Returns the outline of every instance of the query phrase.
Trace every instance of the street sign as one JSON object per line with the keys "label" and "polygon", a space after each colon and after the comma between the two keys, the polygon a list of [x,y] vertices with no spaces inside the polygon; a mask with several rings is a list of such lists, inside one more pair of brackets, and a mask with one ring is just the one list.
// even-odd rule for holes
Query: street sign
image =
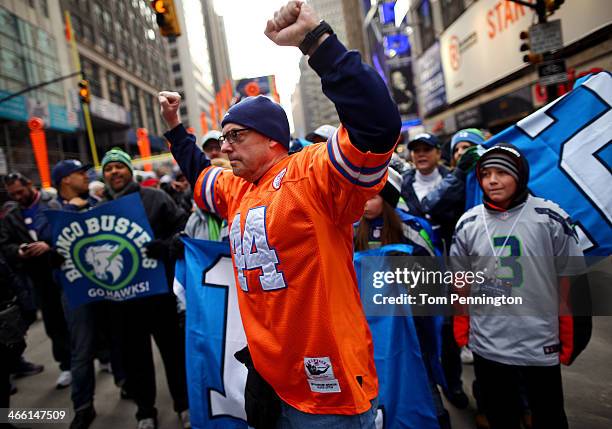
{"label": "street sign", "polygon": [[538,69],[539,83],[542,85],[551,85],[564,82],[567,80],[567,77],[565,61],[561,59],[562,60],[555,60],[547,61],[539,65],[538,64]]}
{"label": "street sign", "polygon": [[563,48],[563,41],[561,25],[561,20],[555,20],[547,22],[532,25],[529,30],[531,52],[538,54],[542,53],[551,52]]}

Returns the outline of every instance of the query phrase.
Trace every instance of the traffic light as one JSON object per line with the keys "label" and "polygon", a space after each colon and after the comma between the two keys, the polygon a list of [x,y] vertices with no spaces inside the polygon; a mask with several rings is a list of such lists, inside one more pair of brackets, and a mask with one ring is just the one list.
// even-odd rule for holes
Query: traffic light
{"label": "traffic light", "polygon": [[155,0],[150,3],[156,14],[156,21],[160,29],[161,36],[170,37],[177,37],[181,35],[180,27],[174,3],[174,0]]}
{"label": "traffic light", "polygon": [[546,11],[547,11],[549,15],[554,13],[564,2],[564,0],[544,0]]}
{"label": "traffic light", "polygon": [[520,52],[527,52],[523,57],[523,61],[527,63],[536,64],[543,61],[543,57],[542,54],[538,54],[531,52],[530,38],[529,31],[521,31],[519,35],[520,39],[521,39],[522,43],[520,47]]}
{"label": "traffic light", "polygon": [[78,85],[79,87],[79,96],[81,103],[88,104],[90,103],[91,99],[91,95],[88,80],[82,79],[84,80],[79,81]]}

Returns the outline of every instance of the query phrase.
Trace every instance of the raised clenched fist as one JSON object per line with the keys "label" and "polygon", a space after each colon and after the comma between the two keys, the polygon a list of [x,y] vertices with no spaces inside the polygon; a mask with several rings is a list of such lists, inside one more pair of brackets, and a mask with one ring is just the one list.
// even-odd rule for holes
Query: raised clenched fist
{"label": "raised clenched fist", "polygon": [[283,46],[293,46],[298,47],[304,39],[307,33],[317,27],[320,21],[316,13],[312,7],[307,4],[300,1],[290,1],[278,11],[274,15],[272,19],[268,20],[264,34],[271,40],[278,45]]}
{"label": "raised clenched fist", "polygon": [[158,98],[160,105],[160,109],[161,115],[167,125],[169,129],[173,129],[181,122],[179,114],[179,109],[181,97],[179,93],[167,91],[163,91],[158,94]]}

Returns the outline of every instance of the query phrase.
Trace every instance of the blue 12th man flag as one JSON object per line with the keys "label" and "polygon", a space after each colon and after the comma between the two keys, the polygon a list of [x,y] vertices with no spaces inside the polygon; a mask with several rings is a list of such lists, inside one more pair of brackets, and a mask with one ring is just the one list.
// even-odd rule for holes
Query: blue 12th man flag
{"label": "blue 12th man flag", "polygon": [[[244,406],[244,391],[247,373],[245,367],[234,358],[234,353],[247,344],[238,309],[237,293],[228,243],[206,241],[184,238],[185,248],[185,260],[178,260],[175,272],[176,280],[185,287],[187,307],[186,318],[186,357],[191,421],[194,429],[247,428]],[[374,340],[375,361],[380,383],[377,428],[438,429],[437,420],[413,322],[410,317],[373,317],[368,319]]]}
{"label": "blue 12th man flag", "polygon": [[[572,217],[581,246],[586,256],[607,256],[612,254],[612,192],[609,187],[612,181],[612,75],[607,71],[578,80],[573,90],[493,137],[482,146],[488,147],[500,142],[511,143],[520,149],[530,163],[529,188],[534,195],[554,201]],[[480,204],[482,195],[474,173],[467,182],[467,208]]]}

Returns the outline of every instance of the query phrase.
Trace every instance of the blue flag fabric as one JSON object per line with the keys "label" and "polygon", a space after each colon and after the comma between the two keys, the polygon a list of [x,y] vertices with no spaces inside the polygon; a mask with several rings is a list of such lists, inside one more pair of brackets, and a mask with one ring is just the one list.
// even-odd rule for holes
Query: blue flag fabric
{"label": "blue flag fabric", "polygon": [[247,429],[246,414],[244,410],[244,391],[247,373],[246,367],[234,358],[234,353],[246,346],[246,340],[239,313],[234,275],[228,243],[182,238],[185,245],[185,259],[177,261],[175,273],[176,281],[184,286],[186,294],[186,363],[191,422],[194,429]]}
{"label": "blue flag fabric", "polygon": [[[401,306],[404,313],[393,316],[366,316],[373,338],[375,363],[379,379],[379,404],[382,409],[386,428],[421,428],[426,429],[439,427],[434,404],[430,389],[428,376],[421,353],[421,348],[413,319],[410,314],[408,306]],[[422,326],[426,340],[424,346],[429,349],[430,364],[434,378],[440,384],[445,385],[440,361],[442,317],[423,318]],[[355,253],[354,261],[360,292],[364,294],[363,278],[370,278],[372,276],[362,275],[362,271],[372,269],[371,263],[374,259],[369,257],[382,257],[390,253],[412,255],[412,246],[405,244],[394,244]],[[402,398],[412,398],[409,400],[402,400]],[[385,266],[377,268],[384,270]]]}
{"label": "blue flag fabric", "polygon": [[146,258],[144,245],[153,239],[153,233],[145,213],[139,194],[134,193],[84,212],[49,210],[46,214],[51,224],[54,248],[66,259],[56,274],[67,296],[69,305],[73,308],[90,302],[102,300],[122,301],[150,295],[169,292],[163,263],[153,259]]}
{"label": "blue flag fabric", "polygon": [[[575,224],[582,248],[586,256],[607,256],[612,254],[612,193],[609,188],[612,180],[612,76],[609,72],[601,72],[578,82],[571,92],[542,108],[488,140],[483,146],[487,148],[499,142],[511,143],[519,148],[529,162],[531,170],[529,188],[534,195],[548,199],[556,203],[570,215]],[[482,193],[474,174],[468,178],[466,186],[467,209],[481,203]]]}
{"label": "blue flag fabric", "polygon": [[[247,345],[240,319],[233,270],[228,243],[215,242],[183,238],[185,245],[185,260],[177,261],[176,281],[185,287],[187,307],[186,326],[186,354],[191,420],[193,429],[247,428],[244,406],[244,389],[246,382],[246,368],[233,357],[234,353]],[[374,351],[380,386],[377,427],[394,428],[435,429],[438,425],[412,318],[408,317],[373,317],[368,319],[374,340]]]}

